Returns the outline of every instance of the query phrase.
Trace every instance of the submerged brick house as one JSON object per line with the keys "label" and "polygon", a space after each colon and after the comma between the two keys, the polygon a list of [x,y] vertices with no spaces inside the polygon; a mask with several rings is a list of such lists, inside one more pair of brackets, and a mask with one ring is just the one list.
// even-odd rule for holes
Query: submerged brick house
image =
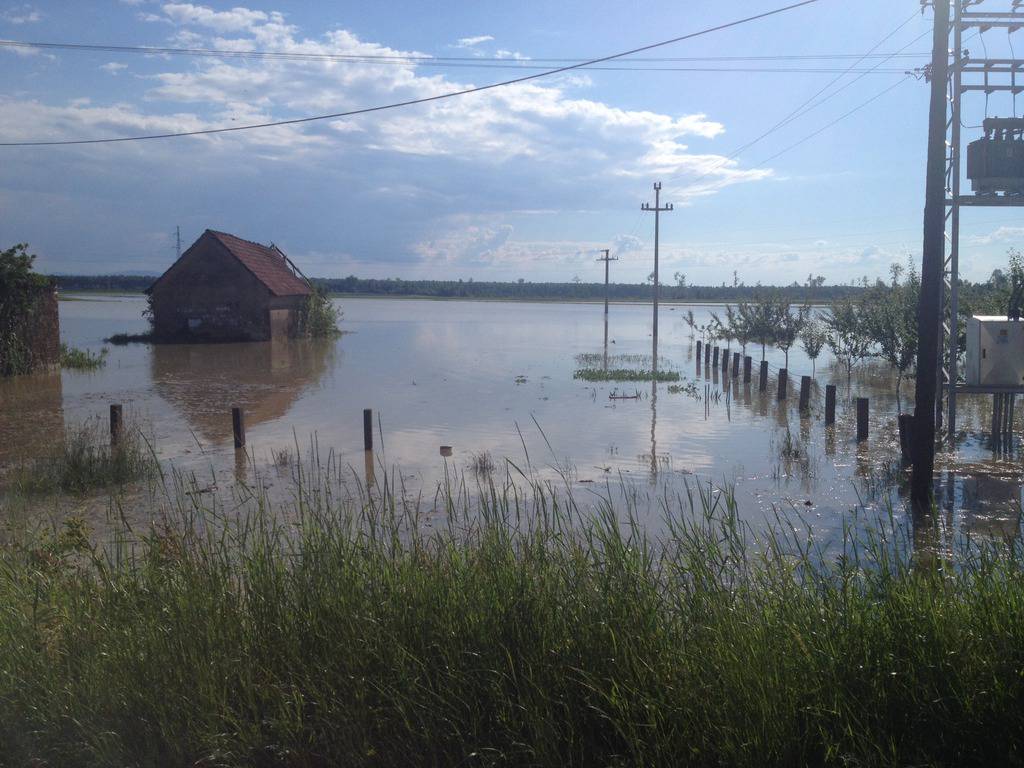
{"label": "submerged brick house", "polygon": [[154,337],[163,341],[261,341],[287,337],[295,334],[299,317],[311,290],[310,285],[280,249],[245,240],[229,234],[207,229],[147,291],[150,295]]}

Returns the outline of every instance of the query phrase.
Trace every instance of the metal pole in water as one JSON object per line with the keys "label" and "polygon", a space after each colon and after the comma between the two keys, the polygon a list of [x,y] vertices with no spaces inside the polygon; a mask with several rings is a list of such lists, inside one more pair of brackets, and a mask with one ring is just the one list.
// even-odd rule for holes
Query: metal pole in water
{"label": "metal pole in water", "polygon": [[749,355],[744,358],[743,380],[744,384],[750,384],[752,376],[752,359]]}
{"label": "metal pole in water", "polygon": [[741,354],[738,352],[733,353],[732,376],[733,378],[737,378],[739,374],[740,368],[740,364]]}
{"label": "metal pole in water", "polygon": [[808,413],[810,405],[811,377],[806,375],[801,377],[801,381],[799,401],[799,409],[801,413]]}
{"label": "metal pole in water", "polygon": [[782,401],[786,399],[787,395],[788,373],[787,369],[784,368],[779,370],[778,383],[778,400]]}
{"label": "metal pole in water", "polygon": [[767,392],[769,373],[768,361],[762,360],[760,364],[759,385],[759,392]]}

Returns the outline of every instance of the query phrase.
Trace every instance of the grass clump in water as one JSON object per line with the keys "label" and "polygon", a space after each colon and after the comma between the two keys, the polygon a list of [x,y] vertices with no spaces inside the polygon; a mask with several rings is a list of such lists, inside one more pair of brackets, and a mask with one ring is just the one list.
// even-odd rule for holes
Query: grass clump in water
{"label": "grass clump in water", "polygon": [[[1018,552],[977,551],[950,570],[911,562],[904,541],[885,520],[871,533],[844,530],[831,557],[816,542],[789,532],[756,537],[739,522],[733,501],[706,488],[665,502],[665,535],[655,539],[638,523],[628,490],[612,492],[589,508],[544,484],[484,483],[478,495],[449,484],[425,510],[384,484],[343,503],[329,469],[299,470],[297,505],[276,515],[260,494],[228,516],[179,479],[169,516],[145,536],[124,529],[112,548],[96,551],[75,524],[0,550],[0,742],[10,764],[123,765],[370,765],[693,766],[999,764],[1018,755],[1023,736],[1024,581]],[[445,523],[428,532],[422,512],[441,509]]]}
{"label": "grass clump in water", "polygon": [[645,381],[674,382],[680,380],[680,373],[673,371],[661,371],[653,372],[649,370],[617,369],[606,370],[599,368],[581,368],[574,372],[574,379],[592,382],[624,382]]}
{"label": "grass clump in water", "polygon": [[63,438],[49,455],[34,459],[14,470],[11,480],[12,487],[25,494],[34,495],[62,492],[69,493],[81,493],[98,488],[111,488],[158,475],[159,464],[138,428],[129,423],[125,423],[120,443],[116,447],[112,447],[105,429],[98,419],[67,429]]}
{"label": "grass clump in water", "polygon": [[81,349],[70,346],[62,342],[60,346],[60,364],[62,368],[84,371],[98,370],[106,365],[106,358],[108,351],[105,347],[98,353],[94,353],[87,349]]}

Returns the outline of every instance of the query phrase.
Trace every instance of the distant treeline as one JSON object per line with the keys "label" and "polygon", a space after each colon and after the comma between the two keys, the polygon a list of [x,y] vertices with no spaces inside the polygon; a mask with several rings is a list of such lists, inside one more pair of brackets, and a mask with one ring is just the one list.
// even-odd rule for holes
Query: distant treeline
{"label": "distant treeline", "polygon": [[156,280],[156,276],[141,275],[53,275],[52,277],[56,280],[59,291],[108,291],[141,292],[148,288]]}
{"label": "distant treeline", "polygon": [[[407,297],[573,301],[604,300],[604,283],[506,282],[381,279],[364,279],[350,276],[345,278],[313,278],[313,282],[324,291],[332,294]],[[665,300],[717,302],[750,299],[755,297],[788,298],[795,302],[810,301],[829,301],[858,294],[863,288],[850,286],[817,286],[795,285],[784,287],[762,286],[697,286],[661,285],[660,297]],[[60,291],[143,291],[155,281],[156,276],[112,275],[85,276],[73,275],[55,275]],[[652,297],[652,284],[616,284],[609,285],[609,295],[613,301],[649,301]]]}
{"label": "distant treeline", "polygon": [[[351,276],[344,278],[314,278],[313,282],[326,292],[334,294],[392,297],[408,297],[562,301],[601,301],[604,296],[604,283],[506,282],[381,279],[364,279]],[[812,284],[781,286],[745,285],[700,286],[696,285],[661,285],[660,297],[664,301],[680,301],[716,303],[760,299],[787,299],[794,303],[815,302],[827,303],[840,299],[858,296],[873,284],[826,286],[817,280]],[[155,281],[156,276],[120,275],[54,275],[60,291],[109,291],[142,292]],[[609,296],[614,301],[651,301],[653,288],[649,283],[639,284],[614,283],[609,286]],[[984,298],[993,287],[991,283],[964,284],[964,294],[978,304],[984,304]]]}
{"label": "distant treeline", "polygon": [[[364,279],[351,276],[344,278],[316,279],[316,284],[330,293],[381,296],[417,296],[421,297],[571,301],[603,300],[606,291],[603,283],[570,282],[506,282],[379,279]],[[858,293],[862,289],[849,286],[734,286],[662,285],[660,291],[661,300],[716,302],[764,296],[791,298],[795,303],[806,300],[829,301]],[[637,284],[615,283],[609,286],[609,296],[614,301],[651,301],[653,294],[652,284]]]}

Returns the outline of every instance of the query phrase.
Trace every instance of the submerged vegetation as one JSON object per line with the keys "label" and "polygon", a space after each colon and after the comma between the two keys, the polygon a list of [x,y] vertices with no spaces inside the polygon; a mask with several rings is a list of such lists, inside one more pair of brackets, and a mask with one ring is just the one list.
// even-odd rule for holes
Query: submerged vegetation
{"label": "submerged vegetation", "polygon": [[341,482],[327,468],[300,471],[296,506],[274,513],[257,486],[231,516],[178,477],[167,515],[151,531],[118,530],[110,547],[96,548],[80,520],[20,537],[0,552],[0,734],[4,762],[14,765],[349,765],[720,766],[1003,764],[1017,759],[1024,728],[1019,706],[1024,694],[1024,579],[1018,550],[972,549],[951,569],[930,557],[931,527],[921,524],[911,540],[887,518],[849,525],[829,549],[786,524],[757,538],[739,522],[732,497],[702,485],[664,503],[665,535],[656,541],[640,525],[628,491],[588,495],[592,508],[545,484],[513,485],[508,475],[472,490],[453,481],[426,508],[404,503],[388,482],[339,502]]}
{"label": "submerged vegetation", "polygon": [[104,342],[110,344],[118,346],[122,346],[134,343],[151,343],[156,339],[154,334],[151,330],[143,333],[130,333],[124,332],[115,334],[105,339]]}
{"label": "submerged vegetation", "polygon": [[80,493],[99,488],[112,488],[159,474],[159,465],[150,447],[138,427],[129,422],[125,424],[117,447],[111,447],[108,434],[99,420],[91,420],[67,430],[63,436],[56,438],[48,455],[28,461],[13,471],[6,484],[22,494],[33,495],[56,493]]}
{"label": "submerged vegetation", "polygon": [[98,353],[94,353],[87,349],[80,349],[61,342],[60,351],[60,364],[62,368],[84,371],[90,371],[99,369],[105,366],[108,351],[105,347]]}
{"label": "submerged vegetation", "polygon": [[680,374],[672,369],[672,365],[666,359],[659,356],[657,370],[652,370],[652,356],[640,354],[622,354],[606,355],[595,353],[576,354],[576,361],[581,367],[574,372],[574,379],[590,382],[640,382],[644,381],[675,382],[680,381]]}
{"label": "submerged vegetation", "polygon": [[574,372],[574,379],[592,382],[622,382],[645,381],[674,382],[680,380],[680,373],[673,371],[655,371],[639,369],[610,369],[606,370],[599,368],[583,368]]}

